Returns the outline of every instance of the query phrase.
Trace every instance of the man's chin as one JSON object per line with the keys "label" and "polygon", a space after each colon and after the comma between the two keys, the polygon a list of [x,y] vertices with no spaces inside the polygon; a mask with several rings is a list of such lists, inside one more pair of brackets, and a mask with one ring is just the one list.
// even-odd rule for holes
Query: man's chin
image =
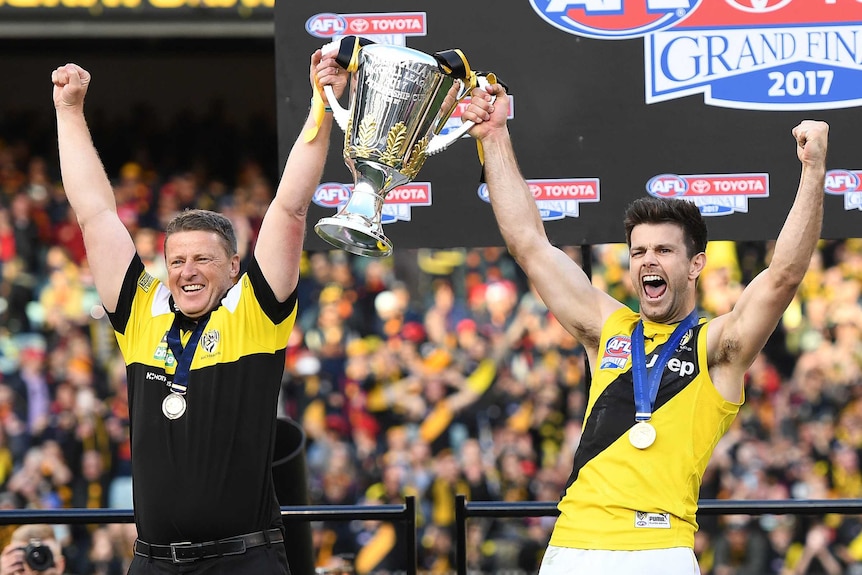
{"label": "man's chin", "polygon": [[196,319],[202,316],[206,313],[206,309],[201,307],[200,304],[191,305],[187,303],[178,302],[178,306],[180,311],[187,317],[191,319]]}

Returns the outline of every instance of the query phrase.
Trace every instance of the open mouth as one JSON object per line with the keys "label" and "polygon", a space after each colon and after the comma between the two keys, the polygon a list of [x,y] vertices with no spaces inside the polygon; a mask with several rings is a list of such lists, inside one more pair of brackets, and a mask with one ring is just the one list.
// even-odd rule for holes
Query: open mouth
{"label": "open mouth", "polygon": [[667,283],[663,278],[654,274],[643,276],[642,281],[644,292],[649,299],[656,299],[664,295],[667,289]]}
{"label": "open mouth", "polygon": [[191,284],[182,287],[183,292],[188,293],[192,293],[200,291],[204,289],[204,286],[200,284]]}

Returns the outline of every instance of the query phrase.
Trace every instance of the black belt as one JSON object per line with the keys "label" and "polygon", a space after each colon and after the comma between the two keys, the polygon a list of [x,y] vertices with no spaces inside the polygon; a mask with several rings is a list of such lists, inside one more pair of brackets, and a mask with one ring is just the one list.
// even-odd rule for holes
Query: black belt
{"label": "black belt", "polygon": [[280,543],[284,540],[280,529],[271,529],[234,537],[201,543],[180,542],[167,545],[150,544],[138,539],[134,543],[134,551],[136,555],[155,559],[168,560],[174,563],[181,563],[192,562],[197,560],[245,553],[247,549],[272,543]]}

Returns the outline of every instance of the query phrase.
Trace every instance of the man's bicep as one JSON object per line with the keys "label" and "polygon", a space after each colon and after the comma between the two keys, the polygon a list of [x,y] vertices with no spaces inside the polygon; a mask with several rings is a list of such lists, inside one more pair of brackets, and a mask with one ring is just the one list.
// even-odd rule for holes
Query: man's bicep
{"label": "man's bicep", "polygon": [[573,260],[563,251],[548,244],[547,248],[534,250],[534,256],[525,271],[545,303],[564,328],[577,337],[582,343],[597,342],[604,318],[623,305],[592,285],[591,280],[578,263]]}
{"label": "man's bicep", "polygon": [[83,230],[88,262],[98,294],[104,307],[110,312],[115,311],[125,275],[131,261],[135,254],[135,248],[134,243],[128,231],[118,218],[107,215],[103,218],[94,218]]}
{"label": "man's bicep", "polygon": [[766,270],[749,283],[730,312],[712,322],[716,325],[711,327],[711,332],[715,332],[716,338],[710,348],[722,362],[732,363],[741,369],[747,369],[758,355],[777,326],[795,292],[784,286],[773,284]]}

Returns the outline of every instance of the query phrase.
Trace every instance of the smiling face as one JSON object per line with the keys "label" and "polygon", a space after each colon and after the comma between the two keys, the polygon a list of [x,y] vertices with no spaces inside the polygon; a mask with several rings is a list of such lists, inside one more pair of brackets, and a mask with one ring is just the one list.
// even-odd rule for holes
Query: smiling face
{"label": "smiling face", "polygon": [[229,288],[233,286],[239,273],[239,255],[228,255],[224,242],[216,232],[206,231],[183,231],[172,233],[165,242],[165,254],[168,271],[168,286],[176,304],[185,315],[191,318],[198,318],[215,309]]}
{"label": "smiling face", "polygon": [[689,259],[682,227],[671,223],[658,223],[656,224],[640,224],[634,227],[631,233],[630,262],[630,275],[640,302],[641,314],[650,321],[665,323],[672,323],[680,321],[692,310],[696,302],[695,282],[705,264],[705,255],[702,251]]}

